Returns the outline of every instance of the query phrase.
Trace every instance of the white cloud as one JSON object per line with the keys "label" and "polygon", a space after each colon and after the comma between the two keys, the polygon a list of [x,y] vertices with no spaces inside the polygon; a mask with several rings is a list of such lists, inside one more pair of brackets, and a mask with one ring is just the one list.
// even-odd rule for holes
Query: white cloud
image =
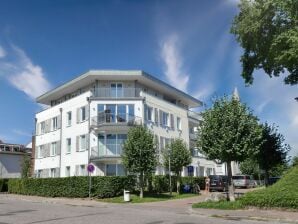
{"label": "white cloud", "polygon": [[51,89],[51,84],[46,78],[44,73],[41,67],[37,65],[33,64],[32,60],[29,58],[23,50],[16,46],[12,46],[11,54],[14,56],[0,63],[0,75],[5,76],[7,79],[14,87],[23,92],[32,99],[34,99],[38,96]]}
{"label": "white cloud", "polygon": [[5,57],[6,56],[6,52],[2,46],[0,44],[0,59]]}
{"label": "white cloud", "polygon": [[170,83],[170,84],[179,89],[186,92],[189,79],[189,75],[184,71],[182,58],[178,49],[178,44],[179,40],[178,36],[174,34],[167,37],[163,43],[162,42],[161,50],[160,54],[165,66],[164,71],[167,79]]}

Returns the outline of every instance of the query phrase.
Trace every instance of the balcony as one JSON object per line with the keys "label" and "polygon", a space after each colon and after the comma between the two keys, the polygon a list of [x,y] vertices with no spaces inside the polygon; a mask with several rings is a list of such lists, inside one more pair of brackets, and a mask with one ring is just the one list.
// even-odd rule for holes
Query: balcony
{"label": "balcony", "polygon": [[188,118],[190,118],[190,119],[195,121],[198,122],[202,121],[202,117],[199,113],[192,111],[188,111]]}
{"label": "balcony", "polygon": [[111,130],[109,131],[118,130],[128,130],[129,127],[135,125],[141,125],[142,123],[142,118],[134,116],[134,115],[124,113],[122,114],[118,114],[106,112],[102,112],[97,115],[91,119],[91,127],[95,130]]}
{"label": "balcony", "polygon": [[112,98],[110,99],[119,98],[135,98],[140,97],[141,89],[139,88],[123,88],[117,87],[119,88],[95,88],[95,90],[93,94],[93,97],[100,98]]}
{"label": "balcony", "polygon": [[106,144],[108,145],[103,145],[99,147],[97,146],[91,148],[91,160],[94,161],[104,161],[102,162],[116,161],[120,160],[122,152],[122,149],[123,145],[117,144]]}

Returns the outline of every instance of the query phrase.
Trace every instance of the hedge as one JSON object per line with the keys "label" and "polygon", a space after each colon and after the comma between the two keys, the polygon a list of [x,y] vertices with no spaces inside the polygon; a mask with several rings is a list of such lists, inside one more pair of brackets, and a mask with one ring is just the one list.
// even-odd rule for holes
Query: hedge
{"label": "hedge", "polygon": [[[168,192],[169,190],[169,175],[163,176],[165,175],[156,175],[152,177],[152,191],[157,193]],[[189,186],[193,189],[196,184],[198,184],[199,185],[201,190],[204,190],[205,188],[205,178],[203,177],[181,177],[181,185],[191,185]],[[175,176],[171,176],[172,187],[172,191],[176,191],[176,187],[177,177]]]}
{"label": "hedge", "polygon": [[7,192],[8,190],[8,180],[10,179],[5,178],[4,179],[0,179],[0,192]]}
{"label": "hedge", "polygon": [[[89,187],[89,177],[78,177],[56,178],[36,178],[14,179],[9,179],[8,184],[8,192],[11,193],[41,196],[50,197],[76,197],[81,198],[88,197]],[[91,195],[92,197],[105,198],[117,196],[123,194],[124,189],[132,190],[135,185],[135,179],[130,176],[125,177],[119,176],[97,176],[92,178],[92,184]]]}

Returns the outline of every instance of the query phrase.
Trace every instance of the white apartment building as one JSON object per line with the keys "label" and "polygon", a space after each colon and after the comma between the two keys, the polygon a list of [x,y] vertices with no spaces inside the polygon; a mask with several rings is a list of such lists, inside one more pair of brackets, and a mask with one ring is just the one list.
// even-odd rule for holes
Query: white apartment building
{"label": "white apartment building", "polygon": [[[158,146],[158,154],[161,155],[161,151],[171,139],[182,138],[188,145],[193,157],[192,164],[183,170],[183,176],[205,176],[222,172],[223,166],[207,160],[199,153],[195,145],[197,128],[201,120],[200,115],[190,110],[203,105],[200,101],[156,78],[142,71],[92,70],[54,89],[37,98],[37,103],[48,105],[49,108],[36,114],[36,140],[34,169],[37,177],[60,177],[88,175],[87,165],[91,163],[96,167],[92,175],[124,175],[125,171],[121,161],[123,143],[126,139],[128,130],[133,124],[144,124],[154,133]],[[166,172],[163,167],[157,167],[156,174],[162,174]]]}

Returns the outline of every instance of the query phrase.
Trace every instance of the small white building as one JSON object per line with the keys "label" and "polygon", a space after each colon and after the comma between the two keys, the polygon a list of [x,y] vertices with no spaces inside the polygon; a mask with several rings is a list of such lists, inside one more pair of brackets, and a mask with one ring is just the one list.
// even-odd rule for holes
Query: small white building
{"label": "small white building", "polygon": [[18,144],[5,143],[1,141],[0,142],[0,178],[19,178],[21,177],[22,167],[22,163],[25,155],[26,156],[30,156],[30,148],[28,148],[22,145]]}
{"label": "small white building", "polygon": [[[51,107],[36,114],[36,133],[35,162],[34,169],[37,177],[64,177],[78,175],[87,175],[87,165],[91,163],[96,167],[92,175],[124,175],[125,171],[121,161],[123,143],[126,139],[128,130],[133,124],[145,124],[154,134],[159,147],[157,153],[161,156],[161,151],[173,138],[182,138],[187,144],[192,153],[193,159],[192,164],[183,171],[183,176],[205,176],[216,173],[217,166],[214,161],[209,161],[199,154],[195,143],[197,135],[197,129],[201,120],[201,115],[190,110],[203,105],[200,101],[189,95],[142,71],[93,70],[86,73],[52,90],[37,98],[37,102]],[[164,174],[166,170],[162,167],[157,167],[156,174]]]}

